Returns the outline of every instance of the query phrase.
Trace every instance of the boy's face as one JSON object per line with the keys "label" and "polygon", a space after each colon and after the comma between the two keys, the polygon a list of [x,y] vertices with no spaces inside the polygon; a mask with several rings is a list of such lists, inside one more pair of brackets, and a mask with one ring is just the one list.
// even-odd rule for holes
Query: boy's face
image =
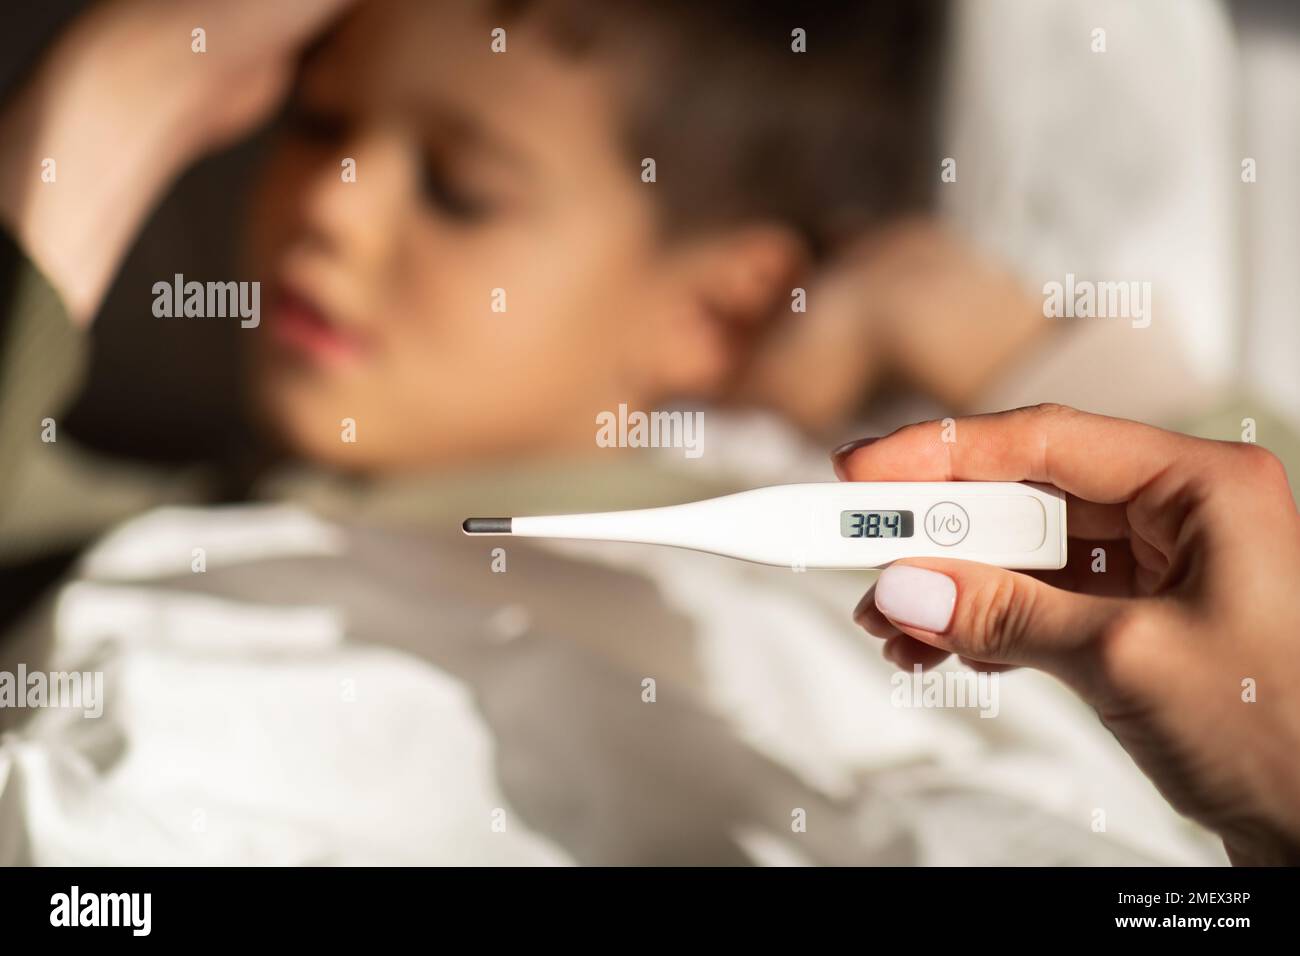
{"label": "boy's face", "polygon": [[[268,164],[253,210],[251,246],[271,305],[255,338],[254,382],[261,407],[294,449],[311,458],[366,471],[415,467],[542,448],[593,448],[596,413],[624,402],[640,408],[682,390],[706,389],[725,361],[726,336],[695,325],[692,277],[700,270],[682,245],[662,246],[657,237],[651,186],[640,182],[640,162],[619,150],[615,83],[598,60],[570,61],[555,53],[536,26],[490,23],[475,0],[376,0],[365,4],[306,65],[295,98],[295,119]],[[491,52],[491,29],[507,26],[507,53]],[[343,419],[355,420],[355,443],[342,441]]]}

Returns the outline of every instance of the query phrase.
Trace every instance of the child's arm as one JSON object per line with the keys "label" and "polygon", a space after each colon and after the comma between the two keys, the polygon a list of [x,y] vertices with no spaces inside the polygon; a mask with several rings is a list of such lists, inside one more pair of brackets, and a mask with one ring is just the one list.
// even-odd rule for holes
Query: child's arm
{"label": "child's arm", "polygon": [[303,43],[352,0],[287,0],[271,4],[253,0],[214,2],[158,0],[111,0],[78,19],[55,44],[0,116],[0,219],[57,288],[75,323],[88,323],[143,218],[172,179],[201,153],[248,131],[273,110],[289,80],[294,56]]}
{"label": "child's arm", "polygon": [[[85,348],[80,331],[91,321],[118,266],[148,212],[174,177],[201,153],[252,128],[273,109],[287,83],[297,49],[352,0],[219,1],[110,0],[81,17],[54,43],[32,75],[0,111],[0,518],[11,507],[14,481],[26,451],[39,447],[45,420],[58,414],[79,384]],[[204,28],[204,52],[199,52],[192,31]]]}

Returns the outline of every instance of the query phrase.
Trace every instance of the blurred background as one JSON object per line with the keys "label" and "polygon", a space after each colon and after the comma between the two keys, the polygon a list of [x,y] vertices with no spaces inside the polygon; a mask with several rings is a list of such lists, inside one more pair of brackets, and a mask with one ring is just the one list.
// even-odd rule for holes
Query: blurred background
{"label": "blurred background", "polygon": [[[957,4],[948,110],[940,154],[961,157],[959,188],[941,189],[937,197],[945,219],[1008,265],[1029,291],[1069,271],[1156,280],[1163,309],[1161,324],[1172,325],[1211,409],[1222,389],[1236,389],[1261,403],[1261,414],[1275,414],[1300,429],[1300,184],[1293,173],[1300,162],[1300,7],[1286,0],[1129,4],[1096,4],[996,0]],[[184,463],[221,455],[247,438],[234,360],[239,331],[226,323],[159,324],[150,315],[150,284],[161,275],[232,275],[242,205],[230,201],[253,176],[266,139],[264,134],[200,163],[172,189],[133,248],[97,323],[90,380],[66,426],[80,441],[105,453]],[[17,81],[53,35],[85,5],[79,0],[7,3],[0,12],[0,90]],[[1078,35],[1095,22],[1111,26],[1104,73]],[[1237,173],[1244,157],[1255,159],[1258,181],[1245,185]]]}

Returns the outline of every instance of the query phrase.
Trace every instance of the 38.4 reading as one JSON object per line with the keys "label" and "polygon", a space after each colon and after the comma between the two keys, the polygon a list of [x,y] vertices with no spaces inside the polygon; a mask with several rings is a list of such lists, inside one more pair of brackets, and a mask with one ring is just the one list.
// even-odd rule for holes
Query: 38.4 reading
{"label": "38.4 reading", "polygon": [[841,515],[840,527],[842,537],[853,538],[904,538],[911,537],[913,533],[913,513],[909,511],[843,511]]}

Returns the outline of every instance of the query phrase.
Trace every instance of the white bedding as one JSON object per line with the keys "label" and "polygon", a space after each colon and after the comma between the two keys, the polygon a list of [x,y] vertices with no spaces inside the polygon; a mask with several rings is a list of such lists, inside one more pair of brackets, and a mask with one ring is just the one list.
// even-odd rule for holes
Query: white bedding
{"label": "white bedding", "polygon": [[[999,717],[983,720],[974,711],[900,709],[890,704],[890,667],[855,633],[847,615],[864,583],[859,576],[770,570],[678,550],[587,546],[529,553],[511,544],[509,572],[493,576],[478,545],[334,527],[287,506],[154,511],[106,538],[25,636],[54,639],[52,668],[104,671],[106,700],[99,720],[66,710],[43,710],[0,743],[0,862],[50,864],[239,863],[1060,863],[1222,863],[1213,842],[1174,816],[1088,713],[1048,680],[1029,673],[1003,679]],[[206,572],[192,572],[192,547],[206,546]],[[656,676],[656,702],[642,701],[644,677]],[[1105,810],[1106,832],[1092,831],[1097,809]],[[790,826],[802,810],[806,831]]]}

